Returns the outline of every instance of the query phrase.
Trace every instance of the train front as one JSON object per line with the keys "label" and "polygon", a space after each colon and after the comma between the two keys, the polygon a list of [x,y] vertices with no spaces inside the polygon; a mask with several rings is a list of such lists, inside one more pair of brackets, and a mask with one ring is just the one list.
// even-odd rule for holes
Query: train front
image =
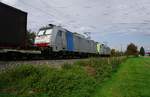
{"label": "train front", "polygon": [[53,29],[51,28],[42,28],[44,29],[40,29],[36,36],[34,44],[34,46],[42,50],[46,49],[50,49],[52,44],[52,37]]}

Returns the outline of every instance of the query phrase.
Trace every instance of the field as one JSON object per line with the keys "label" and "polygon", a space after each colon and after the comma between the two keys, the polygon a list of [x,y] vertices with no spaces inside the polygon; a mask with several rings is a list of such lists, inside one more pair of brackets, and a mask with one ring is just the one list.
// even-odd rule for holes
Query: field
{"label": "field", "polygon": [[91,58],[85,61],[78,61],[76,62],[72,65],[66,63],[60,68],[52,68],[45,65],[45,66],[32,65],[30,64],[14,67],[1,72],[0,75],[0,97],[150,97],[150,58],[138,57],[140,58],[131,58],[122,57],[118,58]]}
{"label": "field", "polygon": [[99,87],[95,96],[93,97],[150,97],[150,58],[131,58],[126,61],[126,62],[122,64],[116,74],[114,74],[110,81],[104,83],[103,86]]}

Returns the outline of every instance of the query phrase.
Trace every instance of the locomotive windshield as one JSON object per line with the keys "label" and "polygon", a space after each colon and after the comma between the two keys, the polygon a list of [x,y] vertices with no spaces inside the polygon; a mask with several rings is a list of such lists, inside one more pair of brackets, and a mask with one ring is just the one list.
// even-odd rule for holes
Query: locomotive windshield
{"label": "locomotive windshield", "polygon": [[49,30],[46,30],[45,34],[48,35],[52,34],[52,29],[47,29]]}
{"label": "locomotive windshield", "polygon": [[49,29],[45,30],[40,30],[38,34],[38,36],[45,35],[51,35],[52,33],[52,29]]}
{"label": "locomotive windshield", "polygon": [[43,35],[44,35],[45,30],[41,30],[40,32],[39,30],[38,36]]}

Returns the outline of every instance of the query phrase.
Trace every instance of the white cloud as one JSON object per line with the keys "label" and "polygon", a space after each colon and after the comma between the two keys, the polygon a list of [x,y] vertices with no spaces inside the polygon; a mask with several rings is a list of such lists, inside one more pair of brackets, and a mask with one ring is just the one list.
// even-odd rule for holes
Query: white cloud
{"label": "white cloud", "polygon": [[[127,28],[125,27],[128,26],[132,26],[133,23],[139,24],[147,22],[150,18],[150,11],[149,13],[150,7],[150,1],[148,0],[124,0],[95,0],[53,0],[49,1],[45,0],[19,0],[21,1],[15,0],[1,0],[4,2],[17,7],[28,12],[29,14],[28,19],[28,24],[31,26],[27,26],[32,29],[32,24],[40,25],[36,27],[39,28],[41,24],[42,25],[52,23],[58,24],[62,24],[63,25],[71,30],[79,31],[86,31],[90,29],[90,31],[97,32],[106,32],[110,33],[110,31],[113,32],[119,31],[122,29],[126,29],[135,32],[135,29],[134,31]],[[135,26],[134,28],[139,28],[139,26]],[[93,29],[89,28],[92,27],[90,26],[94,27]],[[33,24],[32,20],[33,21],[35,22]],[[112,30],[115,29],[114,31]]]}
{"label": "white cloud", "polygon": [[28,12],[28,29],[38,30],[41,26],[49,24],[49,23],[60,24],[66,28],[74,32],[93,32],[94,35],[92,35],[95,39],[100,35],[105,37],[109,34],[114,34],[122,36],[124,35],[137,34],[150,35],[150,0],[49,0],[0,0],[2,1],[25,11]]}
{"label": "white cloud", "polygon": [[2,2],[12,5],[16,4],[18,0],[0,0]]}

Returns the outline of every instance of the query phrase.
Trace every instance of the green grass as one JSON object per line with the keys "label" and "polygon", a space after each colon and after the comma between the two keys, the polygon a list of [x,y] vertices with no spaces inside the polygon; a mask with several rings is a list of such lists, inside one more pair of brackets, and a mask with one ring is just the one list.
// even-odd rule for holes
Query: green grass
{"label": "green grass", "polygon": [[119,69],[108,82],[106,82],[102,85],[97,88],[97,91],[94,97],[150,97],[150,58],[129,58],[125,63],[121,64],[120,68]]}
{"label": "green grass", "polygon": [[45,66],[24,65],[11,68],[2,72],[0,72],[0,97],[93,97],[96,88],[98,84],[102,83],[106,80],[110,78],[112,74],[112,72],[116,71],[119,66],[119,64],[125,60],[127,58],[123,57],[120,57],[122,58],[91,58],[86,61],[79,61],[74,63],[74,65],[64,64],[65,65],[61,68],[52,68]]}

